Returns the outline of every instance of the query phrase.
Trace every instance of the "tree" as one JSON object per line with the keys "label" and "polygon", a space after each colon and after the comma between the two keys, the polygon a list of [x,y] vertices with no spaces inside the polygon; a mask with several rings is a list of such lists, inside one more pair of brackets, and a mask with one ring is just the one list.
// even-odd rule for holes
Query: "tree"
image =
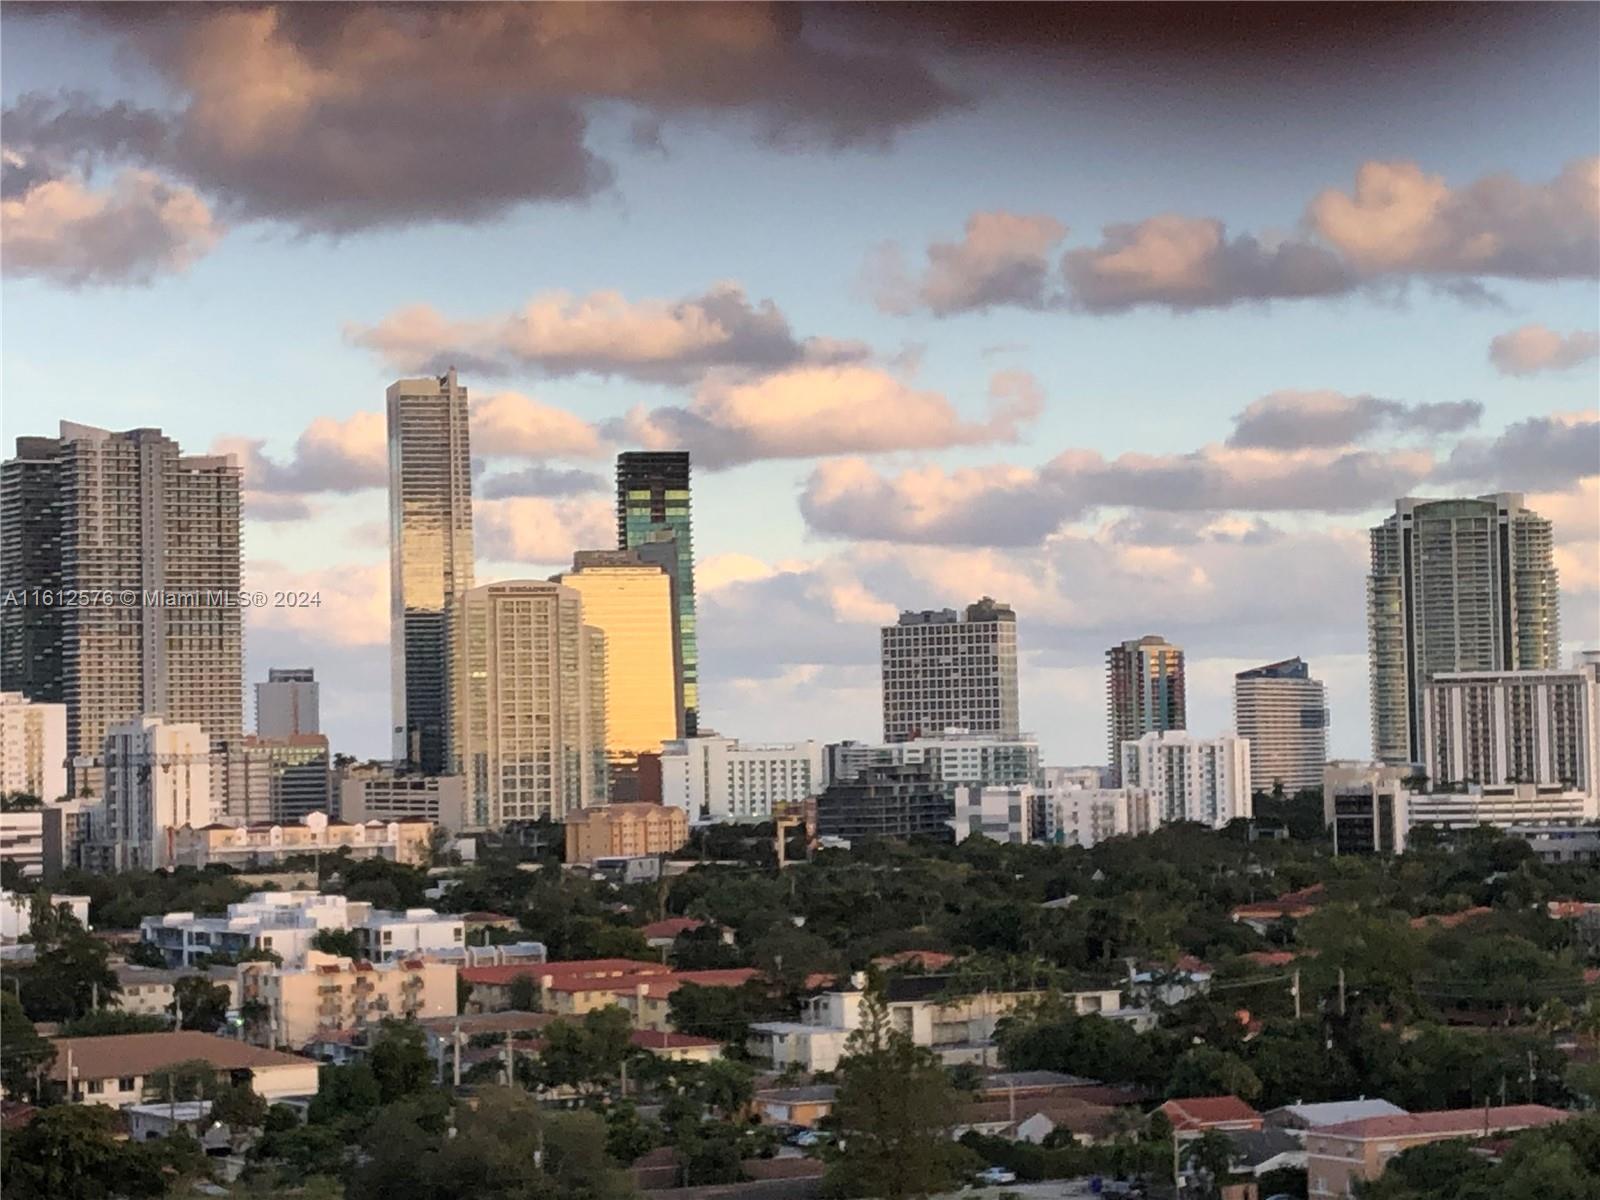
{"label": "tree", "polygon": [[225,1125],[234,1132],[261,1128],[266,1124],[269,1110],[266,1100],[256,1093],[249,1083],[219,1082],[210,1090],[206,1098],[211,1100],[210,1118]]}
{"label": "tree", "polygon": [[154,1014],[131,1013],[119,1009],[103,1008],[63,1023],[60,1030],[60,1036],[71,1037],[105,1036],[168,1031],[172,1028],[170,1019]]}
{"label": "tree", "polygon": [[38,1034],[32,1022],[28,1020],[16,995],[10,991],[0,991],[0,1083],[8,1094],[14,1096],[26,1095],[37,1100],[43,1090],[39,1079],[57,1055],[52,1043]]}
{"label": "tree", "polygon": [[225,1023],[230,1005],[230,995],[227,986],[212,983],[206,975],[195,974],[180,977],[174,984],[174,1002],[167,1010],[181,1017],[181,1029],[213,1033]]}
{"label": "tree", "polygon": [[427,1051],[423,1033],[417,1025],[385,1020],[368,1056],[371,1073],[377,1085],[381,1103],[386,1104],[427,1091],[434,1086],[437,1068]]}
{"label": "tree", "polygon": [[927,1196],[946,1189],[955,1182],[955,1148],[946,1135],[956,1096],[937,1057],[891,1026],[887,1004],[876,986],[863,997],[860,1028],[851,1035],[837,1073],[838,1090],[832,1115],[844,1142],[838,1160],[829,1167],[830,1185],[844,1194],[892,1200]]}
{"label": "tree", "polygon": [[741,1116],[753,1097],[753,1071],[743,1064],[724,1059],[716,1059],[704,1064],[694,1078],[694,1090],[698,1099],[709,1109],[717,1113],[726,1121],[735,1121]]}
{"label": "tree", "polygon": [[16,974],[21,981],[23,1007],[33,1019],[62,1021],[81,1016],[111,1002],[121,988],[109,965],[109,951],[105,944],[88,933],[64,905],[59,909],[36,904],[34,919],[36,956],[34,966]]}
{"label": "tree", "polygon": [[164,968],[167,964],[162,950],[154,943],[141,940],[125,947],[123,953],[125,961],[131,965],[155,968]]}
{"label": "tree", "polygon": [[1229,1138],[1218,1130],[1207,1130],[1191,1142],[1184,1153],[1191,1165],[1202,1174],[1207,1196],[1218,1197],[1228,1177],[1233,1157],[1233,1147]]}
{"label": "tree", "polygon": [[511,1010],[523,1012],[541,1012],[541,989],[534,975],[525,973],[514,977],[508,987],[508,999]]}
{"label": "tree", "polygon": [[1246,1100],[1253,1100],[1261,1094],[1262,1084],[1245,1062],[1236,1055],[1207,1046],[1199,1046],[1186,1051],[1175,1064],[1167,1089],[1169,1096],[1177,1098],[1197,1096],[1234,1095]]}
{"label": "tree", "polygon": [[330,1065],[319,1068],[319,1087],[308,1108],[308,1124],[322,1126],[361,1124],[382,1102],[380,1088],[371,1066],[367,1062],[345,1065]]}
{"label": "tree", "polygon": [[312,949],[324,953],[352,959],[365,958],[359,936],[353,929],[323,928],[318,930],[311,940]]}
{"label": "tree", "polygon": [[6,1135],[0,1186],[8,1200],[103,1200],[115,1196],[139,1198],[161,1196],[167,1189],[163,1166],[186,1162],[191,1169],[196,1165],[182,1144],[167,1151],[126,1144],[117,1140],[117,1113],[101,1105],[64,1105],[41,1110],[27,1126]]}
{"label": "tree", "polygon": [[581,1020],[561,1020],[553,1022],[542,1031],[543,1044],[538,1059],[529,1072],[535,1085],[549,1088],[570,1087],[581,1090],[603,1089],[617,1079],[624,1061],[631,1051],[632,1024],[628,1012],[617,1006],[608,1006],[584,1014]]}
{"label": "tree", "polygon": [[686,983],[674,989],[669,999],[669,1017],[672,1027],[682,1033],[718,1039],[742,1053],[751,1022],[776,1015],[776,1006],[760,981],[750,981],[738,987],[712,987]]}

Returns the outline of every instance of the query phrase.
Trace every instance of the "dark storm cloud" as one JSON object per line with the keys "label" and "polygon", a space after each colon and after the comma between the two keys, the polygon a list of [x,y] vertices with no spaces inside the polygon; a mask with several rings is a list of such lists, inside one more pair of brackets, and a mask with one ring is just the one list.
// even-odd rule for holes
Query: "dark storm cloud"
{"label": "dark storm cloud", "polygon": [[1441,480],[1466,481],[1515,490],[1530,491],[1564,487],[1583,478],[1600,475],[1600,416],[1591,411],[1585,413],[1531,418],[1510,425],[1498,438],[1466,440],[1457,446],[1439,473]]}

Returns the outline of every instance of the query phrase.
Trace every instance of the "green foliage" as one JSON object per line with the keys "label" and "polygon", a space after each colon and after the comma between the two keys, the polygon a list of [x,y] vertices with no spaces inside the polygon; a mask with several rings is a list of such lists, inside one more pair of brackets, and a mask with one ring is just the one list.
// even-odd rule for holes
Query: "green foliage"
{"label": "green foliage", "polygon": [[195,974],[180,977],[174,984],[174,1004],[168,1008],[175,1016],[181,1014],[181,1028],[214,1034],[225,1023],[230,1004],[230,993],[226,986],[212,983],[206,975]]}
{"label": "green foliage", "polygon": [[995,1165],[1013,1171],[1020,1181],[1029,1182],[1052,1179],[1077,1178],[1097,1174],[1114,1178],[1164,1173],[1170,1176],[1171,1144],[1160,1140],[1136,1141],[1129,1139],[1086,1146],[1073,1144],[1047,1147],[969,1132],[960,1139],[960,1145],[972,1152],[979,1165]]}
{"label": "green foliage", "polygon": [[524,1012],[534,1012],[541,1011],[541,992],[537,978],[531,974],[521,974],[512,979],[507,990],[509,1005],[512,1010]]}
{"label": "green foliage", "polygon": [[1464,1141],[1443,1142],[1412,1148],[1391,1159],[1383,1176],[1363,1186],[1362,1200],[1497,1200],[1501,1197],[1537,1197],[1541,1200],[1591,1200],[1600,1193],[1600,1114],[1588,1113],[1553,1126],[1518,1134],[1498,1164],[1476,1153]]}
{"label": "green foliage", "polygon": [[19,984],[23,1008],[33,1020],[66,1021],[89,1013],[99,1005],[111,1003],[121,988],[109,965],[109,952],[104,943],[87,932],[66,906],[54,909],[43,892],[36,895],[31,919],[36,961],[30,966],[14,972]]}
{"label": "green foliage", "polygon": [[100,1105],[65,1105],[42,1110],[28,1125],[6,1136],[0,1176],[0,1186],[8,1200],[109,1200],[112,1196],[138,1200],[165,1195],[169,1189],[183,1191],[186,1181],[205,1175],[207,1161],[195,1140],[186,1134],[139,1144],[118,1141],[115,1112]]}
{"label": "green foliage", "polygon": [[617,1006],[607,1006],[584,1014],[580,1020],[565,1019],[552,1022],[540,1033],[543,1045],[536,1060],[519,1060],[518,1068],[534,1085],[549,1088],[569,1087],[582,1091],[605,1089],[617,1080],[623,1063],[631,1051],[632,1022],[627,1011]]}
{"label": "green foliage", "polygon": [[428,902],[425,893],[430,882],[425,869],[398,864],[382,858],[371,858],[340,863],[338,890],[352,901],[367,901],[379,908],[400,909],[425,906]]}
{"label": "green foliage", "polygon": [[1186,1051],[1175,1063],[1166,1091],[1172,1097],[1234,1095],[1249,1101],[1260,1098],[1262,1083],[1238,1055],[1202,1045]]}
{"label": "green foliage", "polygon": [[319,1088],[308,1108],[308,1124],[319,1126],[348,1126],[362,1123],[382,1102],[380,1087],[371,1067],[366,1062],[346,1065],[328,1065],[318,1068]]}
{"label": "green foliage", "polygon": [[97,1010],[63,1023],[59,1035],[67,1037],[88,1037],[169,1031],[172,1027],[170,1019],[154,1014],[143,1014],[127,1012],[119,1009],[106,1008]]}
{"label": "green foliage", "polygon": [[28,1019],[16,995],[10,991],[0,991],[0,1083],[8,1095],[38,1098],[40,1091],[38,1076],[48,1068],[57,1054],[52,1043],[38,1034],[33,1024]]}
{"label": "green foliage", "polygon": [[203,870],[183,867],[168,871],[129,871],[101,873],[70,870],[52,885],[57,892],[90,896],[90,922],[97,928],[136,929],[144,917],[174,911],[193,911],[199,913],[221,913],[231,903],[245,899],[250,889],[225,867],[209,867]]}
{"label": "green foliage", "polygon": [[724,941],[720,928],[710,924],[678,934],[670,951],[671,964],[677,970],[702,970],[735,968],[749,965],[748,956],[737,947]]}
{"label": "green foliage", "polygon": [[140,940],[125,947],[123,953],[125,961],[131,965],[155,968],[164,968],[166,964],[165,956],[160,948],[153,943]]}
{"label": "green foliage", "polygon": [[751,1023],[783,1015],[785,1011],[780,1002],[775,1001],[762,981],[756,980],[733,988],[704,986],[686,983],[675,989],[669,998],[669,1017],[674,1029],[687,1034],[718,1039],[742,1053]]}
{"label": "green foliage", "polygon": [[324,953],[352,959],[364,958],[360,939],[356,932],[350,929],[322,928],[315,933],[311,941],[311,946],[314,950]]}
{"label": "green foliage", "polygon": [[386,1020],[372,1043],[367,1060],[373,1078],[376,1082],[381,1103],[390,1104],[401,1099],[418,1095],[431,1089],[435,1085],[436,1071],[434,1062],[427,1052],[424,1034],[416,1025]]}

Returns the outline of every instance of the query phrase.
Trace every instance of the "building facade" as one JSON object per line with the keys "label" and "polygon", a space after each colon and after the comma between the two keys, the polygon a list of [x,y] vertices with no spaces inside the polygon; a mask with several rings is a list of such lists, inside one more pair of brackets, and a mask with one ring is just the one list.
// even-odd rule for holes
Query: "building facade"
{"label": "building facade", "polygon": [[565,861],[570,864],[591,864],[602,858],[670,854],[688,841],[688,818],[683,809],[674,806],[642,803],[614,803],[570,812],[565,817]]}
{"label": "building facade", "polygon": [[67,712],[65,704],[30,701],[21,692],[0,692],[0,795],[29,795],[44,803],[60,799],[68,794],[67,751]]}
{"label": "building facade", "polygon": [[245,736],[224,748],[215,758],[216,818],[231,823],[280,823],[301,821],[313,813],[336,815],[328,741],[323,734],[300,734],[274,738]]}
{"label": "building facade", "polygon": [[1328,713],[1323,683],[1311,677],[1308,664],[1298,657],[1238,673],[1235,677],[1233,698],[1235,731],[1249,742],[1252,786],[1266,793],[1278,788],[1289,794],[1320,787],[1327,752]]}
{"label": "building facade", "polygon": [[896,624],[882,628],[880,637],[884,742],[895,742],[938,735],[954,727],[999,738],[1016,738],[1019,733],[1016,616],[1009,606],[985,597],[967,607],[960,617],[952,609],[902,612]]}
{"label": "building facade", "polygon": [[1335,854],[1397,854],[1405,852],[1410,825],[1411,767],[1341,760],[1326,763],[1323,779],[1324,822],[1333,834]]}
{"label": "building facade", "polygon": [[1065,781],[1052,777],[1053,768],[1046,768],[1046,785],[1041,794],[1043,837],[1053,844],[1090,847],[1111,837],[1139,835],[1150,832],[1161,825],[1161,811],[1153,791],[1140,787],[1107,788],[1096,786],[1080,786],[1077,781]]}
{"label": "building facade", "polygon": [[1006,786],[957,786],[953,792],[954,813],[951,822],[956,843],[962,842],[973,835],[1011,844],[1025,844],[1033,840],[1034,812],[1037,792],[1030,784]]}
{"label": "building facade", "polygon": [[276,739],[320,733],[320,704],[319,689],[312,668],[269,668],[267,681],[255,683],[256,717],[256,735],[261,738]]}
{"label": "building facade", "polygon": [[375,820],[386,822],[417,818],[424,819],[453,834],[475,827],[469,818],[465,778],[459,775],[429,776],[377,764],[364,764],[342,769],[337,776],[340,817],[354,823]]}
{"label": "building facade", "polygon": [[441,376],[398,380],[386,393],[390,531],[391,675],[394,757],[432,775],[442,772],[449,724],[446,683],[448,617],[455,597],[473,587],[474,564],[468,393],[453,369]]}
{"label": "building facade", "polygon": [[952,790],[919,766],[868,766],[853,780],[832,782],[817,800],[817,833],[820,838],[836,838],[851,842],[876,838],[902,839],[920,835],[948,841],[952,836],[951,824],[955,809]]}
{"label": "building facade", "polygon": [[660,760],[663,803],[682,809],[691,822],[764,821],[781,805],[801,803],[818,795],[822,788],[822,746],[815,741],[781,744],[744,744],[735,739],[710,735],[671,741],[664,746]]}
{"label": "building facade", "polygon": [[431,862],[434,825],[424,818],[414,817],[392,822],[373,821],[357,823],[330,819],[325,813],[313,812],[297,823],[213,824],[197,828],[179,827],[173,839],[175,865],[202,868],[218,864],[248,870],[298,856],[342,853],[355,860],[379,858],[409,866],[428,866]]}
{"label": "building facade", "polygon": [[267,962],[248,962],[239,968],[241,1002],[258,1002],[266,1007],[266,1019],[253,1023],[254,1040],[262,1044],[298,1048],[329,1034],[367,1031],[387,1019],[407,1022],[457,1014],[456,966],[415,957],[400,957],[382,964],[310,951],[303,966],[282,968]]}
{"label": "building facade", "polygon": [[1499,493],[1472,499],[1399,499],[1394,515],[1370,531],[1371,567],[1368,582],[1369,663],[1374,757],[1384,762],[1411,763],[1423,760],[1425,687],[1433,677],[1443,673],[1552,670],[1559,664],[1559,601],[1551,523],[1525,507],[1521,493]]}
{"label": "building facade", "polygon": [[1154,634],[1114,646],[1106,652],[1107,676],[1107,712],[1109,743],[1109,783],[1115,787],[1123,781],[1121,774],[1122,746],[1149,733],[1186,729],[1185,663],[1183,650]]}
{"label": "building facade", "polygon": [[568,813],[608,798],[606,741],[607,648],[603,634],[585,623],[582,596],[573,589],[552,582],[510,581],[473,588],[461,595],[451,621],[450,660],[451,737],[449,743],[450,773],[465,777],[470,821],[476,827],[497,827],[513,820],[561,819]]}
{"label": "building facade", "polygon": [[673,569],[672,592],[677,610],[676,633],[679,643],[676,659],[679,682],[678,706],[682,713],[681,736],[694,737],[699,733],[698,661],[692,520],[690,455],[687,451],[646,451],[619,453],[616,469],[618,546],[627,550],[657,544],[655,552],[646,552],[648,561],[664,562],[659,544],[669,544]]}
{"label": "building facade", "polygon": [[167,868],[175,864],[175,838],[179,827],[210,825],[215,818],[213,764],[209,740],[199,725],[170,723],[148,716],[111,724],[105,735],[102,759],[105,788],[104,829],[94,831],[105,843],[118,870]]}
{"label": "building facade", "polygon": [[1126,787],[1148,790],[1154,797],[1163,823],[1193,821],[1219,829],[1233,819],[1250,817],[1253,811],[1248,741],[1229,733],[1210,739],[1194,738],[1183,730],[1153,732],[1122,744],[1121,779]]}
{"label": "building facade", "polygon": [[[242,733],[242,618],[240,606],[240,474],[233,456],[187,456],[156,428],[115,432],[63,421],[57,438],[21,438],[17,456],[0,468],[0,577],[21,593],[51,592],[47,614],[36,603],[8,606],[0,614],[0,685],[67,706],[67,752],[70,759],[96,754],[109,726],[137,714],[156,714],[176,724],[197,724],[219,743]],[[60,603],[66,595],[105,597],[100,603]]]}

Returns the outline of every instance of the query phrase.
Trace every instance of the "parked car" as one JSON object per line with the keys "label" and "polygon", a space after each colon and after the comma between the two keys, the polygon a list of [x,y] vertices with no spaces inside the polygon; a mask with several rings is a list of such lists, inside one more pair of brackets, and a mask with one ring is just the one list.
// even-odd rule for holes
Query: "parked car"
{"label": "parked car", "polygon": [[1018,1180],[1014,1172],[999,1166],[991,1166],[977,1173],[974,1179],[979,1186],[992,1186],[1012,1184]]}

